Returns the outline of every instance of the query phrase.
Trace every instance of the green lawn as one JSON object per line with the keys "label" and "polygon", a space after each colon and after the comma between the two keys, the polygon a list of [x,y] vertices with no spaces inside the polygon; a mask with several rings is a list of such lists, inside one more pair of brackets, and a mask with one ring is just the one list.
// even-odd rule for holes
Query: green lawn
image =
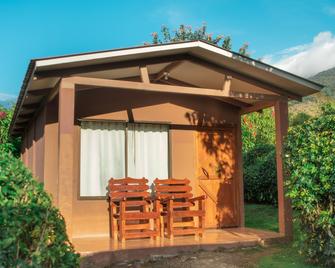
{"label": "green lawn", "polygon": [[[290,268],[313,268],[318,267],[312,265],[306,264],[303,257],[298,253],[298,249],[295,244],[295,240],[289,244],[278,245],[272,246],[277,248],[279,252],[262,257],[259,261],[258,266],[262,268],[283,268],[281,267]],[[274,231],[278,231],[278,212],[276,207],[270,205],[250,204],[245,204],[245,223],[246,227]],[[298,225],[294,223],[294,234],[296,239],[299,234]]]}
{"label": "green lawn", "polygon": [[277,207],[269,205],[251,204],[246,204],[245,207],[245,223],[246,227],[248,227],[258,229],[269,230],[277,232],[278,230],[278,216]]}

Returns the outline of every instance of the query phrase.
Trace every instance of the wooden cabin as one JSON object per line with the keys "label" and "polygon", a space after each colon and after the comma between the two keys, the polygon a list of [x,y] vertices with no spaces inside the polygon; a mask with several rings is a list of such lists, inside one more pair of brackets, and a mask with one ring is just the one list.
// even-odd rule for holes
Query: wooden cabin
{"label": "wooden cabin", "polygon": [[[210,238],[224,244],[225,237],[222,232],[234,232],[240,241],[251,241],[251,236],[259,240],[262,235],[258,232],[244,229],[243,174],[241,132],[241,115],[274,106],[276,131],[277,167],[279,217],[280,233],[273,236],[288,237],[292,236],[292,227],[290,201],[284,196],[283,182],[282,144],[288,127],[288,100],[300,100],[305,96],[318,92],[323,87],[316,83],[258,61],[201,41],[192,41],[159,45],[153,45],[37,59],[30,62],[17,103],[10,130],[12,135],[22,137],[22,160],[33,173],[37,180],[43,183],[46,191],[52,195],[54,204],[58,207],[65,218],[68,235],[81,252],[114,249],[109,242],[109,218],[106,189],[109,178],[146,177],[151,185],[155,179],[178,178],[191,180],[193,195],[207,195],[205,225]],[[129,248],[143,248],[145,243],[130,241]],[[191,246],[193,240],[184,243]],[[170,244],[166,241],[158,247]],[[186,245],[176,240],[175,244]]]}

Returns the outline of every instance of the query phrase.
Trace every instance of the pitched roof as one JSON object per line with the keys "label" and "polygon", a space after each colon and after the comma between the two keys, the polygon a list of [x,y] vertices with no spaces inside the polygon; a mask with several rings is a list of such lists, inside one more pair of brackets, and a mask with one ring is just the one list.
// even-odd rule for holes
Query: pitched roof
{"label": "pitched roof", "polygon": [[[89,66],[110,66],[134,60],[140,61],[150,58],[156,58],[167,57],[175,55],[190,55],[223,68],[231,70],[245,76],[265,83],[297,96],[303,97],[317,92],[324,87],[319,84],[262,62],[222,48],[203,41],[186,41],[175,43],[152,45],[109,50],[92,52],[53,57],[35,59],[31,60],[23,82],[11,124],[11,133],[19,115],[23,104],[27,99],[27,94],[28,90],[46,89],[55,86],[62,74],[66,72],[68,76],[82,71]],[[46,79],[34,80],[35,76],[49,74]]]}

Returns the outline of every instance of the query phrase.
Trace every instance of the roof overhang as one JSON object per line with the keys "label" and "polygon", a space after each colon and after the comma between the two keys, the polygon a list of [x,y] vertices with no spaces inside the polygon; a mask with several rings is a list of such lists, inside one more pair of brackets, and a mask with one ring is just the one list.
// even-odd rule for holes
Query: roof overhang
{"label": "roof overhang", "polygon": [[121,67],[127,63],[134,61],[144,61],[150,59],[153,64],[155,63],[154,58],[159,63],[161,59],[166,59],[167,63],[170,57],[187,56],[201,61],[201,63],[207,62],[216,68],[220,68],[247,78],[259,81],[264,84],[278,89],[277,95],[282,92],[299,98],[319,92],[324,86],[307,79],[300,77],[254,59],[232,52],[211,44],[201,41],[189,41],[184,42],[127,48],[55,57],[37,59],[31,60],[18,99],[10,129],[11,134],[15,134],[21,131],[20,128],[15,127],[17,122],[21,123],[30,118],[22,113],[22,107],[32,107],[24,110],[26,113],[30,114],[37,110],[32,108],[42,101],[46,94],[38,95],[40,91],[45,92],[56,85],[60,78],[68,76],[78,75],[78,73],[84,73],[88,67],[92,67],[96,71],[102,71],[107,68],[115,66]]}

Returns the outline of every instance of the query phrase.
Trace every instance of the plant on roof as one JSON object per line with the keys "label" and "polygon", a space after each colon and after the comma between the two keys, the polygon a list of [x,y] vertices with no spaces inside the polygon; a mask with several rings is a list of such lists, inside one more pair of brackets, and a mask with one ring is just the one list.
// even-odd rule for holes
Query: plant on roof
{"label": "plant on roof", "polygon": [[[204,22],[201,27],[194,29],[190,26],[188,26],[181,24],[177,30],[171,31],[167,26],[163,25],[161,28],[160,33],[156,32],[152,32],[152,42],[146,42],[146,44],[162,44],[183,41],[197,41],[199,40],[207,42],[223,48],[228,50],[232,50],[232,39],[228,34],[227,36],[221,35],[215,35],[207,32],[207,26]],[[244,43],[239,49],[239,53],[245,56],[249,56],[250,54],[248,50],[249,47],[248,43]]]}

